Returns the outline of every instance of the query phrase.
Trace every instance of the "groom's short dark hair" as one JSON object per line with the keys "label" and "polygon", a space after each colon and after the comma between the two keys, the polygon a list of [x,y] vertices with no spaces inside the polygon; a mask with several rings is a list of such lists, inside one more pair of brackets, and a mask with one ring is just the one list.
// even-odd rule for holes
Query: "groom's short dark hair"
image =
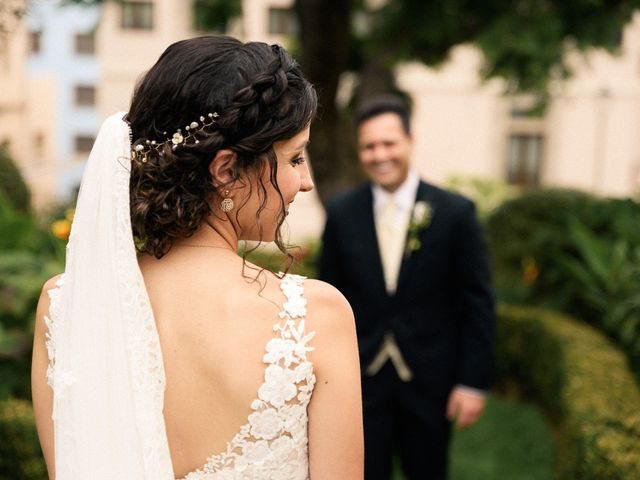
{"label": "groom's short dark hair", "polygon": [[410,113],[408,108],[406,102],[396,95],[386,94],[377,96],[362,102],[358,107],[355,114],[355,123],[356,129],[365,121],[373,117],[386,113],[392,113],[396,114],[400,117],[404,131],[408,134],[410,133]]}

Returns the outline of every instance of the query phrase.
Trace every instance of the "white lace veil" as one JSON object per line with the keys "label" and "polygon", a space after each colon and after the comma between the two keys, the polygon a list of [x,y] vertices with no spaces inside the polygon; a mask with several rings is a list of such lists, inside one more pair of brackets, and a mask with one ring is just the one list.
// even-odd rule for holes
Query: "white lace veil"
{"label": "white lace veil", "polygon": [[159,340],[150,304],[137,261],[132,235],[129,200],[130,156],[129,126],[123,121],[123,112],[108,118],[102,126],[86,166],[68,247],[65,272],[61,288],[52,298],[48,344],[51,363],[47,377],[54,391],[55,458],[57,480],[163,480],[174,479],[162,411],[165,379]]}

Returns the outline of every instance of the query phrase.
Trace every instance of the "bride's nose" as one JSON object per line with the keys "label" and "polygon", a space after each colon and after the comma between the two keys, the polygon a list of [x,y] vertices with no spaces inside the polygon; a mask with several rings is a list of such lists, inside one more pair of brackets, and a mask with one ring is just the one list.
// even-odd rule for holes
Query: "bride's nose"
{"label": "bride's nose", "polygon": [[301,176],[300,191],[303,192],[309,192],[314,188],[314,184],[312,179],[310,170],[307,161],[303,165],[303,171],[301,172]]}

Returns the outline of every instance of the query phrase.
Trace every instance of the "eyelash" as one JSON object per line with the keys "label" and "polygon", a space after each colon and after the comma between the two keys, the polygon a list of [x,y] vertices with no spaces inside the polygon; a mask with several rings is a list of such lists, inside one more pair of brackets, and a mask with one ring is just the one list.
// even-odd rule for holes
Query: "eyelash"
{"label": "eyelash", "polygon": [[299,157],[292,160],[291,159],[291,163],[293,166],[297,166],[300,165],[305,162],[305,158],[303,157]]}

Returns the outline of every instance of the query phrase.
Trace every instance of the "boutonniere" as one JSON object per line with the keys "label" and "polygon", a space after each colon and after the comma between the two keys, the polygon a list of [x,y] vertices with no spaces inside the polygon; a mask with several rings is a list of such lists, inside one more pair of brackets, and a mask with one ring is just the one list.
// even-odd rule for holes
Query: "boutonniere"
{"label": "boutonniere", "polygon": [[430,203],[423,201],[417,201],[414,206],[408,229],[405,256],[409,256],[411,253],[420,249],[422,245],[419,237],[420,233],[426,229],[430,225],[433,215],[433,208]]}

